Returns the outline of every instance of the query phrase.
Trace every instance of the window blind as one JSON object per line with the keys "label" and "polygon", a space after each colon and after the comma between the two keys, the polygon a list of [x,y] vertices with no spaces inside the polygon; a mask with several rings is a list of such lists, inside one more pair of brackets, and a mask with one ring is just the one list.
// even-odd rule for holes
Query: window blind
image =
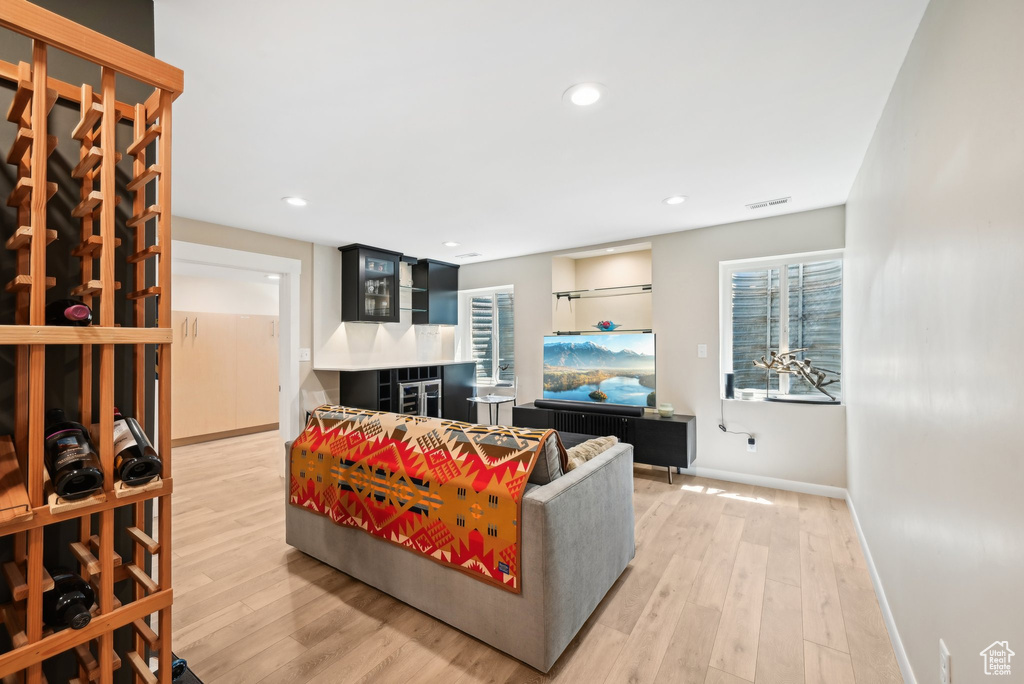
{"label": "window blind", "polygon": [[514,294],[510,292],[495,292],[497,293],[472,296],[470,300],[470,341],[472,358],[476,363],[476,376],[479,382],[513,381],[515,374],[514,349]]}

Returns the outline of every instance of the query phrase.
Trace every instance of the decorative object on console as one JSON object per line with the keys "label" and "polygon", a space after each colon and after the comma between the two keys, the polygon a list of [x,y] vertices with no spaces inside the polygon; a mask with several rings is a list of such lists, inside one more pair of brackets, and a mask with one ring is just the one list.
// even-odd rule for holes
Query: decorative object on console
{"label": "decorative object on console", "polygon": [[290,456],[290,504],[330,517],[338,525],[360,529],[487,583],[517,594],[521,592],[522,498],[525,486],[549,439],[556,439],[563,470],[566,456],[554,431],[482,426],[430,418],[326,405],[315,410],[303,433],[294,442]]}
{"label": "decorative object on console", "polygon": [[664,418],[671,418],[674,414],[674,406],[670,403],[660,403],[657,408],[659,415]]}
{"label": "decorative object on console", "polygon": [[[807,347],[783,352],[771,351],[768,359],[764,355],[758,360],[753,361],[753,365],[766,370],[769,377],[772,371],[777,373],[795,375],[801,378],[832,401],[837,402],[836,397],[823,388],[836,382],[841,374],[837,371],[815,367],[810,359],[796,359],[796,354],[808,351]],[[837,377],[827,378],[828,373]]]}
{"label": "decorative object on console", "polygon": [[610,332],[621,326],[609,320],[599,321],[599,322],[593,326],[599,330],[605,332]]}

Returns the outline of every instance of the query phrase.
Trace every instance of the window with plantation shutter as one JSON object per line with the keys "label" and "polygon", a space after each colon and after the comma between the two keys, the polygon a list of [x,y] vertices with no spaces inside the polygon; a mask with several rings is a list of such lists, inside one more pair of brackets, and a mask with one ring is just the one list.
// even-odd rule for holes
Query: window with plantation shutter
{"label": "window with plantation shutter", "polygon": [[495,288],[461,293],[464,310],[468,309],[467,313],[468,329],[463,332],[462,339],[465,349],[463,356],[476,362],[477,382],[484,384],[515,380],[514,343],[514,294],[511,288]]}
{"label": "window with plantation shutter", "polygon": [[722,357],[723,372],[733,372],[737,399],[762,399],[766,397],[783,397],[790,400],[824,400],[828,398],[800,374],[769,372],[754,365],[754,361],[771,358],[771,352],[792,352],[796,359],[810,362],[814,368],[823,371],[830,383],[822,387],[838,400],[842,397],[841,369],[842,363],[842,260],[836,252],[789,259],[756,260],[722,265],[723,304]]}

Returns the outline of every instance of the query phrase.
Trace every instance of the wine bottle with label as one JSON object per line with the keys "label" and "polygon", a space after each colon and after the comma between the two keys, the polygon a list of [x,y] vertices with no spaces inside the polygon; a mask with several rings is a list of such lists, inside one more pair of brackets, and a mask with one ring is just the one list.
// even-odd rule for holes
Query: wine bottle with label
{"label": "wine bottle with label", "polygon": [[49,572],[54,582],[54,588],[43,593],[43,621],[50,627],[57,630],[69,627],[76,630],[84,628],[91,620],[91,608],[95,602],[95,593],[91,585],[78,575],[64,568],[56,568]]}
{"label": "wine bottle with label", "polygon": [[67,420],[65,413],[62,409],[56,408],[47,412],[45,424],[45,440],[44,461],[55,491],[61,497],[67,500],[82,499],[103,486],[103,475],[99,458],[93,446],[87,429],[81,424]]}
{"label": "wine bottle with label", "polygon": [[89,326],[92,321],[92,312],[90,308],[80,301],[73,299],[60,299],[52,302],[46,306],[45,315],[46,325],[83,326]]}
{"label": "wine bottle with label", "polygon": [[144,484],[159,476],[162,471],[162,461],[136,419],[124,416],[115,408],[113,437],[114,435],[114,466],[115,472],[123,483],[130,486],[136,486]]}

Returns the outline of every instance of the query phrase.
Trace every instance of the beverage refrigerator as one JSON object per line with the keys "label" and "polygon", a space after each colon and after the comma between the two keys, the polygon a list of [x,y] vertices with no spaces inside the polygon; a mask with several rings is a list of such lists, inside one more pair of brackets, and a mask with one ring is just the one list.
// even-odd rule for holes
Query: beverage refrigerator
{"label": "beverage refrigerator", "polygon": [[400,412],[404,414],[436,417],[441,418],[442,400],[442,385],[440,379],[403,382],[398,383],[400,402]]}

